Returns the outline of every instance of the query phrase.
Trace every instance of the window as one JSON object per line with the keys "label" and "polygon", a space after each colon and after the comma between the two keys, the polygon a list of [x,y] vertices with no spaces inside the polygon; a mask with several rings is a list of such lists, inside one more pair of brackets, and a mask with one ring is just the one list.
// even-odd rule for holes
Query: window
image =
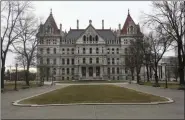
{"label": "window", "polygon": [[53,64],[56,65],[56,59],[53,59]]}
{"label": "window", "polygon": [[72,57],[72,65],[74,65],[74,59]]}
{"label": "window", "polygon": [[72,75],[74,75],[74,68],[72,68],[71,71]]}
{"label": "window", "polygon": [[90,54],[92,54],[92,48],[89,49]]}
{"label": "window", "polygon": [[64,77],[62,77],[62,80],[64,80]]}
{"label": "window", "polygon": [[47,44],[50,44],[50,39],[47,39]]}
{"label": "window", "polygon": [[92,42],[92,38],[91,34],[89,38],[90,42]]}
{"label": "window", "polygon": [[43,48],[40,48],[40,54],[43,54]]}
{"label": "window", "polygon": [[78,54],[79,52],[79,46],[78,48]]}
{"label": "window", "polygon": [[67,65],[71,64],[70,63],[69,57],[67,60]]}
{"label": "window", "polygon": [[117,48],[117,54],[119,54],[119,48]]}
{"label": "window", "polygon": [[50,64],[50,60],[51,59],[47,58],[47,64]]}
{"label": "window", "polygon": [[103,52],[103,46],[102,48],[102,54]]}
{"label": "window", "polygon": [[108,55],[110,53],[110,49],[108,47],[107,52]]}
{"label": "window", "polygon": [[119,74],[119,68],[117,68],[117,74]]}
{"label": "window", "polygon": [[62,52],[62,54],[65,54],[65,49],[63,47]]}
{"label": "window", "polygon": [[115,64],[114,58],[112,58],[112,64]]}
{"label": "window", "polygon": [[92,64],[92,58],[90,58],[89,63]]}
{"label": "window", "polygon": [[119,58],[117,58],[117,64],[119,64]]}
{"label": "window", "polygon": [[62,73],[64,76],[65,72],[65,68],[62,68]]}
{"label": "window", "polygon": [[44,42],[42,38],[40,40],[40,44],[44,44]]}
{"label": "window", "polygon": [[67,80],[69,80],[69,77],[67,77]]}
{"label": "window", "polygon": [[67,68],[67,75],[69,75],[69,68]]}
{"label": "window", "polygon": [[112,70],[112,74],[115,74],[115,68],[113,66]]}
{"label": "window", "polygon": [[53,39],[53,44],[56,44],[56,39]]}
{"label": "window", "polygon": [[99,58],[96,58],[96,62],[98,65],[99,61]]}
{"label": "window", "polygon": [[69,48],[67,48],[67,54],[69,54]]}
{"label": "window", "polygon": [[85,48],[83,48],[83,54],[85,54]]}
{"label": "window", "polygon": [[107,58],[107,64],[110,64],[110,58]]}
{"label": "window", "polygon": [[50,54],[50,48],[47,48],[47,54]]}
{"label": "window", "polygon": [[86,36],[84,34],[83,38],[83,42],[86,43]]}
{"label": "window", "polygon": [[127,73],[127,68],[125,68],[125,73]]}
{"label": "window", "polygon": [[72,53],[73,55],[74,53],[74,48],[71,49]]}
{"label": "window", "polygon": [[125,48],[125,54],[127,54],[127,48]]}
{"label": "window", "polygon": [[130,33],[133,33],[133,26],[131,26],[130,29]]}
{"label": "window", "polygon": [[85,64],[86,60],[87,59],[83,58],[83,64]]}
{"label": "window", "polygon": [[55,51],[53,51],[55,55],[56,53],[56,48],[52,49]]}
{"label": "window", "polygon": [[97,44],[98,42],[98,36],[96,34],[95,38]]}
{"label": "window", "polygon": [[110,68],[108,66],[107,72],[109,76],[110,74]]}
{"label": "window", "polygon": [[117,76],[117,80],[119,80],[119,76]]}
{"label": "window", "polygon": [[63,57],[62,62],[63,66],[65,63],[65,59]]}
{"label": "window", "polygon": [[112,48],[112,54],[114,54],[114,48]]}
{"label": "window", "polygon": [[53,68],[53,75],[56,75],[56,68]]}
{"label": "window", "polygon": [[40,64],[43,64],[43,58],[40,58]]}
{"label": "window", "polygon": [[99,54],[99,48],[96,48],[96,54]]}

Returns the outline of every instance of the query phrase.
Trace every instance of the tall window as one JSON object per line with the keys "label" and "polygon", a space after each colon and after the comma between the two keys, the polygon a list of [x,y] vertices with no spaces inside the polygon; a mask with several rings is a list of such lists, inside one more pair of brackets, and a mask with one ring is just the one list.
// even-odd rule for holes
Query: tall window
{"label": "tall window", "polygon": [[92,38],[91,34],[89,38],[90,42],[91,44],[92,42]]}
{"label": "tall window", "polygon": [[44,44],[44,42],[42,38],[40,40],[40,44]]}
{"label": "tall window", "polygon": [[108,47],[107,52],[108,55],[110,53],[110,49]]}
{"label": "tall window", "polygon": [[119,68],[117,68],[117,74],[119,74]]}
{"label": "tall window", "polygon": [[87,59],[83,58],[83,64],[85,64],[86,60]]}
{"label": "tall window", "polygon": [[63,66],[65,63],[65,59],[63,57],[62,62]]}
{"label": "tall window", "polygon": [[127,54],[127,48],[125,48],[125,54]]}
{"label": "tall window", "polygon": [[56,39],[53,39],[53,44],[56,44]]}
{"label": "tall window", "polygon": [[99,58],[96,58],[96,62],[98,65],[99,61]]}
{"label": "tall window", "polygon": [[71,71],[72,75],[74,75],[74,68],[72,68]]}
{"label": "tall window", "polygon": [[117,64],[119,64],[119,58],[117,58]]}
{"label": "tall window", "polygon": [[47,48],[47,54],[50,54],[50,48]]}
{"label": "tall window", "polygon": [[67,61],[67,65],[69,65],[70,61],[68,57]]}
{"label": "tall window", "polygon": [[72,57],[72,65],[74,65],[74,59]]}
{"label": "tall window", "polygon": [[67,73],[69,76],[69,68],[67,68]]}
{"label": "tall window", "polygon": [[130,33],[133,33],[133,26],[131,26],[130,29]]}
{"label": "tall window", "polygon": [[110,74],[110,68],[108,66],[107,73]]}
{"label": "tall window", "polygon": [[62,54],[65,54],[65,49],[63,47],[62,52]]}
{"label": "tall window", "polygon": [[69,48],[67,48],[67,54],[69,54]]}
{"label": "tall window", "polygon": [[92,64],[92,58],[90,58],[89,61],[90,64]]}
{"label": "tall window", "polygon": [[55,55],[56,53],[56,49],[55,47],[53,52],[54,52]]}
{"label": "tall window", "polygon": [[56,65],[56,59],[53,59],[53,64]]}
{"label": "tall window", "polygon": [[115,68],[113,66],[112,70],[112,74],[115,74]]}
{"label": "tall window", "polygon": [[112,54],[114,54],[114,48],[112,48]]}
{"label": "tall window", "polygon": [[96,54],[99,54],[99,48],[96,48]]}
{"label": "tall window", "polygon": [[65,68],[62,68],[62,73],[64,76],[65,72]]}
{"label": "tall window", "polygon": [[117,48],[117,54],[119,54],[119,48]]}
{"label": "tall window", "polygon": [[92,48],[89,49],[90,54],[92,54]]}
{"label": "tall window", "polygon": [[112,58],[112,64],[115,64],[114,58]]}
{"label": "tall window", "polygon": [[98,36],[96,34],[95,38],[97,44],[98,42]]}
{"label": "tall window", "polygon": [[85,54],[85,48],[83,48],[83,54]]}
{"label": "tall window", "polygon": [[71,49],[72,53],[73,55],[74,53],[74,48]]}
{"label": "tall window", "polygon": [[110,62],[110,58],[107,58],[107,63],[109,66]]}
{"label": "tall window", "polygon": [[83,42],[86,43],[86,36],[84,34],[83,38]]}
{"label": "tall window", "polygon": [[50,64],[50,60],[51,59],[47,58],[47,64]]}

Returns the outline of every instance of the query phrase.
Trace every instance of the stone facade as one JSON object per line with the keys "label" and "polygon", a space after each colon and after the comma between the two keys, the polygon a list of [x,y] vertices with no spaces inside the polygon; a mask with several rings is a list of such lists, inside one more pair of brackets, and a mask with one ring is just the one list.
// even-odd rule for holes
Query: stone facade
{"label": "stone facade", "polygon": [[143,35],[140,31],[139,24],[135,24],[128,11],[128,15],[122,29],[119,23],[119,28],[116,32],[110,29],[104,29],[104,20],[102,20],[102,29],[95,29],[92,24],[92,20],[89,20],[89,24],[86,29],[79,29],[79,21],[77,20],[77,29],[70,29],[69,32],[65,32],[62,30],[62,26],[60,23],[60,30],[58,28],[51,12],[45,23],[40,25],[39,31],[37,35],[39,42],[37,49],[38,56],[37,59],[37,67],[38,79],[43,77],[49,80],[53,79],[58,81],[59,80],[128,80],[129,73],[125,68],[125,59],[127,48],[130,44],[130,40],[136,40],[142,39]]}

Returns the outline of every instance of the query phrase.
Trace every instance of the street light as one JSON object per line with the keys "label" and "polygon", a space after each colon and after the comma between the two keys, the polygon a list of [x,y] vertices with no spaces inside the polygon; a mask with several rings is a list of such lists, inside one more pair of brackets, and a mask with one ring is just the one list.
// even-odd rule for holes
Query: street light
{"label": "street light", "polygon": [[167,83],[167,78],[166,69],[167,63],[164,63],[165,67],[165,88],[168,88]]}
{"label": "street light", "polygon": [[15,82],[15,86],[14,90],[17,90],[17,79],[18,75],[17,74],[17,70],[18,64],[16,62],[16,77]]}

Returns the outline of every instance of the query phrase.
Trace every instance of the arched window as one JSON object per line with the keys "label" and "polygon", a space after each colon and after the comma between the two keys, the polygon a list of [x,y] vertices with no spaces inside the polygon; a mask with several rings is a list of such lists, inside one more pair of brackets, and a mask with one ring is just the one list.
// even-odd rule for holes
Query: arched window
{"label": "arched window", "polygon": [[70,61],[68,57],[67,61],[67,65],[69,65]]}
{"label": "arched window", "polygon": [[98,36],[96,34],[95,38],[97,44],[98,41]]}
{"label": "arched window", "polygon": [[47,48],[47,54],[50,54],[50,48]]}
{"label": "arched window", "polygon": [[85,48],[83,48],[83,54],[85,54]]}
{"label": "arched window", "polygon": [[90,42],[91,44],[92,42],[92,38],[91,34],[89,38]]}
{"label": "arched window", "polygon": [[83,38],[83,42],[86,43],[86,36],[84,34]]}
{"label": "arched window", "polygon": [[71,49],[72,53],[73,55],[74,53],[74,48]]}
{"label": "arched window", "polygon": [[67,54],[69,54],[69,48],[67,48]]}
{"label": "arched window", "polygon": [[107,52],[108,55],[110,53],[110,49],[108,47]]}
{"label": "arched window", "polygon": [[56,48],[52,49],[55,51],[53,51],[55,55],[56,53]]}
{"label": "arched window", "polygon": [[99,62],[99,58],[97,56],[96,61],[97,65]]}
{"label": "arched window", "polygon": [[112,48],[112,54],[114,54],[114,48]]}
{"label": "arched window", "polygon": [[90,58],[89,61],[90,64],[92,64],[92,58]]}
{"label": "arched window", "polygon": [[113,57],[112,60],[112,64],[116,63],[115,62]]}
{"label": "arched window", "polygon": [[117,48],[117,54],[119,54],[119,48]]}

